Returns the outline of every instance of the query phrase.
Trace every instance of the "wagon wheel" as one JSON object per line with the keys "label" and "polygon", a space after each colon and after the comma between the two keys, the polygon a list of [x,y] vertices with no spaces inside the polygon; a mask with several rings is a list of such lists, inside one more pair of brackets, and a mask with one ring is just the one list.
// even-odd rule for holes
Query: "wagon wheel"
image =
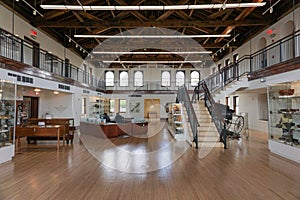
{"label": "wagon wheel", "polygon": [[244,118],[241,116],[237,116],[237,117],[234,123],[235,124],[234,127],[234,132],[237,134],[239,134],[242,130],[244,126]]}

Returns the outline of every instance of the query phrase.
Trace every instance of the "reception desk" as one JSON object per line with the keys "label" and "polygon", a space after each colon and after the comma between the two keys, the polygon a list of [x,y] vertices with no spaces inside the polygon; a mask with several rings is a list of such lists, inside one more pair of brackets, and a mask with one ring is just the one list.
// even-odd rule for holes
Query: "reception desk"
{"label": "reception desk", "polygon": [[120,136],[125,135],[130,135],[134,136],[136,135],[147,134],[148,128],[148,122],[144,121],[145,122],[122,123],[121,124],[113,123],[97,124],[99,123],[87,122],[84,121],[80,122],[80,131],[84,134],[92,135],[99,137],[104,137],[111,138]]}

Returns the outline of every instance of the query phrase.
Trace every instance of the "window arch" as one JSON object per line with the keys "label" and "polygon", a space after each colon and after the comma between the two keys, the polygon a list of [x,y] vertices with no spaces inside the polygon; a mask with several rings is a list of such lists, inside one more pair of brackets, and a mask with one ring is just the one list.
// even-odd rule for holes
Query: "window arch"
{"label": "window arch", "polygon": [[180,86],[184,85],[185,81],[185,75],[184,71],[177,71],[175,77],[176,81],[175,84],[176,86]]}
{"label": "window arch", "polygon": [[121,71],[119,75],[120,86],[126,87],[127,85],[128,87],[128,72],[126,71]]}
{"label": "window arch", "polygon": [[105,82],[106,86],[114,86],[114,72],[112,71],[106,71],[105,74]]}
{"label": "window arch", "polygon": [[171,75],[170,71],[162,71],[161,76],[161,85],[166,87],[167,86],[171,86]]}
{"label": "window arch", "polygon": [[200,81],[200,75],[199,71],[194,71],[196,70],[192,71],[191,72],[190,76],[191,86],[197,86],[199,81]]}
{"label": "window arch", "polygon": [[143,72],[141,71],[135,71],[134,74],[134,86],[138,87],[143,86]]}

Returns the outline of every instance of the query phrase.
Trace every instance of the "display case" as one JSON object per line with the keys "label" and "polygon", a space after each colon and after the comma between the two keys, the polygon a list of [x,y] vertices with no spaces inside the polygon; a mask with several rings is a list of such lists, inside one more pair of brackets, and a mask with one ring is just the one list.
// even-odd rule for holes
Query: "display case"
{"label": "display case", "polygon": [[15,83],[9,81],[1,80],[0,81],[0,163],[7,162],[5,161],[11,160],[14,155],[14,150],[15,138],[14,134],[15,120],[15,112],[16,108],[15,107],[16,103],[15,99],[16,93],[16,87]]}
{"label": "display case", "polygon": [[108,98],[98,96],[93,96],[89,98],[89,118],[99,118],[101,114],[105,113],[109,114],[110,112],[110,99]]}
{"label": "display case", "polygon": [[89,117],[91,118],[95,118],[99,117],[101,113],[101,109],[100,98],[98,97],[90,97],[89,106]]}
{"label": "display case", "polygon": [[280,84],[272,85],[268,87],[268,100],[269,122],[269,147],[271,151],[278,154],[296,161],[298,160],[300,162],[300,114],[300,82],[289,82]]}
{"label": "display case", "polygon": [[168,127],[171,134],[177,139],[183,138],[184,130],[184,124],[182,108],[182,104],[178,103],[168,103],[166,111],[168,111]]}

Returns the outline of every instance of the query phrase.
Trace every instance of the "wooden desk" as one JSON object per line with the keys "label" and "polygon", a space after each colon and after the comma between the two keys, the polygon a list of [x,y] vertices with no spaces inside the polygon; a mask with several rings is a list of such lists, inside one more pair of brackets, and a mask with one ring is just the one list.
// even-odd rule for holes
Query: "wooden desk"
{"label": "wooden desk", "polygon": [[44,122],[46,126],[47,125],[60,125],[64,126],[64,130],[61,130],[62,133],[65,133],[65,137],[66,137],[67,144],[68,144],[70,140],[71,144],[73,143],[74,133],[75,129],[74,118],[53,118],[49,119],[43,118],[29,118],[28,121],[29,124],[32,125],[38,125],[39,122]]}
{"label": "wooden desk", "polygon": [[23,137],[33,136],[34,137],[56,137],[57,139],[57,149],[59,149],[60,139],[61,135],[63,139],[63,147],[65,144],[65,136],[64,132],[61,131],[62,126],[60,125],[50,125],[42,126],[30,125],[28,126],[16,126],[16,130],[15,132],[17,140],[17,149],[19,148],[20,144],[20,138]]}

